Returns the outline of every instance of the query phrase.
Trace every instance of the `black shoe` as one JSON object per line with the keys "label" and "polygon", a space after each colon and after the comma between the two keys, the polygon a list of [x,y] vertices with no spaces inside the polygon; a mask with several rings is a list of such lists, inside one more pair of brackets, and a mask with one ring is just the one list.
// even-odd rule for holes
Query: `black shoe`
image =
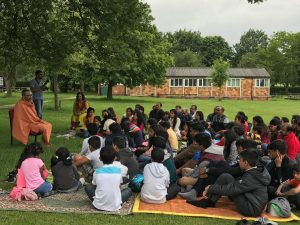
{"label": "black shoe", "polygon": [[187,200],[186,202],[193,205],[197,207],[205,208],[210,207],[214,207],[215,205],[216,204],[209,199],[202,199],[200,200]]}
{"label": "black shoe", "polygon": [[252,223],[248,221],[249,220],[243,219],[239,221],[235,224],[238,225],[249,225]]}
{"label": "black shoe", "polygon": [[40,196],[43,198],[48,197],[57,193],[58,192],[53,190],[48,192],[42,193],[40,193]]}
{"label": "black shoe", "polygon": [[9,172],[7,176],[6,182],[10,183],[14,183],[16,180],[17,171],[16,170],[12,170],[14,171]]}

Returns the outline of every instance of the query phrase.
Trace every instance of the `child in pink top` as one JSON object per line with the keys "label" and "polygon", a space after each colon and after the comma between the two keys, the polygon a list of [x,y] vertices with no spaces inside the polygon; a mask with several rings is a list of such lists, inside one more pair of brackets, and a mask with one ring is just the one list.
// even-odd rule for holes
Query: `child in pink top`
{"label": "child in pink top", "polygon": [[52,184],[46,181],[47,175],[47,170],[45,166],[43,161],[39,158],[39,154],[43,152],[43,149],[40,143],[33,143],[26,146],[19,160],[17,167],[22,170],[25,179],[26,187],[27,188],[32,190],[38,194],[44,195],[47,194],[52,191]]}

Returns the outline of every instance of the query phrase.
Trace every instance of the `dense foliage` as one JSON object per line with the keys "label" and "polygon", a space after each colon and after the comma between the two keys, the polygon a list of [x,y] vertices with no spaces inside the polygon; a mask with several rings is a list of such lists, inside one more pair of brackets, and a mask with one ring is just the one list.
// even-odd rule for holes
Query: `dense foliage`
{"label": "dense foliage", "polygon": [[[99,82],[108,87],[108,98],[112,98],[112,87],[120,82],[130,87],[148,83],[159,86],[164,81],[166,68],[170,66],[187,67],[211,67],[215,60],[221,59],[229,63],[233,67],[265,67],[272,76],[272,84],[282,84],[286,89],[299,83],[300,79],[300,33],[277,32],[269,38],[263,31],[251,29],[241,36],[240,42],[231,47],[222,36],[202,36],[200,31],[193,31],[181,30],[171,33],[161,34],[153,24],[150,7],[144,1],[136,0],[22,0],[2,0],[0,4],[0,76],[4,77],[7,95],[11,95],[11,89],[17,81],[31,80],[35,69],[41,69],[45,71],[45,75],[52,81],[51,85],[55,98],[56,108],[58,103],[58,92],[79,89],[84,90],[85,86],[95,88]],[[258,3],[264,1],[258,0],[248,0],[249,3]]]}

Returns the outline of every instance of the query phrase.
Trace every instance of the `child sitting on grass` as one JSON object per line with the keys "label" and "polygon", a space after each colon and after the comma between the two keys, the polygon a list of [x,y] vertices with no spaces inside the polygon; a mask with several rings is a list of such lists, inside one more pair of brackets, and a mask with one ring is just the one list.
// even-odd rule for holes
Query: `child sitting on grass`
{"label": "child sitting on grass", "polygon": [[84,178],[80,179],[78,172],[76,168],[72,163],[72,158],[70,153],[67,148],[61,147],[56,150],[55,154],[56,155],[52,157],[51,162],[51,169],[53,176],[54,180],[53,185],[53,189],[57,190],[60,192],[68,193],[70,192],[74,192],[81,188],[84,182]]}
{"label": "child sitting on grass", "polygon": [[106,146],[101,150],[100,155],[100,160],[105,164],[101,167],[96,169],[93,176],[92,184],[96,186],[88,185],[85,188],[86,193],[91,201],[94,207],[99,210],[112,211],[120,210],[122,202],[127,201],[131,194],[130,188],[123,189],[121,194],[120,186],[122,182],[122,177],[121,168],[114,165],[113,164],[116,156],[116,152],[112,148],[111,146]]}
{"label": "child sitting on grass", "polygon": [[240,153],[240,159],[239,166],[244,172],[242,176],[236,179],[231,175],[226,173],[219,176],[214,185],[208,185],[203,193],[204,198],[200,200],[192,200],[187,202],[193,205],[204,208],[209,207],[214,207],[217,201],[223,196],[229,196],[234,202],[239,213],[245,216],[258,217],[263,211],[268,201],[267,186],[270,182],[271,178],[267,170],[262,166],[257,166],[258,161],[259,157],[257,152],[252,150],[245,150]]}
{"label": "child sitting on grass", "polygon": [[300,207],[300,162],[298,161],[293,167],[294,178],[293,179],[287,180],[280,185],[277,190],[276,193],[277,196],[282,196],[287,197],[287,198],[291,204],[295,204],[296,207],[299,211]]}
{"label": "child sitting on grass", "polygon": [[162,163],[164,159],[165,153],[163,149],[161,148],[157,148],[157,147],[152,150],[151,155],[152,162],[146,165],[144,169],[144,184],[141,190],[141,200],[145,202],[150,203],[158,204],[166,202],[167,198],[166,199],[167,193],[167,188],[169,187],[170,181],[170,176],[169,172],[165,166]]}
{"label": "child sitting on grass", "polygon": [[39,194],[43,197],[49,196],[49,195],[53,194],[52,189],[52,184],[45,180],[47,179],[48,173],[47,169],[42,160],[39,156],[43,152],[43,148],[41,144],[39,143],[32,143],[28,145],[27,145],[24,150],[18,162],[17,168],[21,170],[25,179],[26,187],[27,188],[33,190],[36,194],[40,195]]}

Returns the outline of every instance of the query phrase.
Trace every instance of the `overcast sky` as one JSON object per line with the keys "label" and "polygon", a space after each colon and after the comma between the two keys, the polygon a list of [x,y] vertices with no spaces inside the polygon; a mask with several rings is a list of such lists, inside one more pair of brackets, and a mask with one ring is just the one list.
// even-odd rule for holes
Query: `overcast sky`
{"label": "overcast sky", "polygon": [[221,35],[231,45],[239,42],[240,36],[251,28],[262,30],[269,35],[277,31],[300,32],[300,0],[268,0],[259,4],[250,4],[245,0],[143,0],[150,5],[153,17],[155,18],[154,22],[160,31],[165,32],[173,32],[182,29],[196,31],[200,31],[202,36]]}

